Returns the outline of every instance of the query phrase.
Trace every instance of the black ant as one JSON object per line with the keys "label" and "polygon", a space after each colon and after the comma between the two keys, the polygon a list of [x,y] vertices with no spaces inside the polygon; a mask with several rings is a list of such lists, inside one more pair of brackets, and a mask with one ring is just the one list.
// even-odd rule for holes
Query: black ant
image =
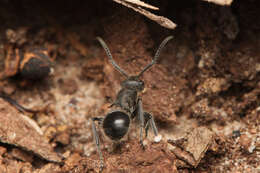
{"label": "black ant", "polygon": [[158,136],[158,131],[153,117],[149,112],[144,112],[142,104],[142,99],[138,95],[139,92],[143,91],[144,87],[144,82],[140,78],[145,71],[152,67],[156,63],[162,49],[173,36],[168,36],[162,41],[153,58],[151,63],[144,67],[144,68],[138,75],[134,76],[130,76],[122,69],[117,65],[112,56],[108,47],[101,37],[97,37],[97,39],[100,43],[104,49],[108,57],[110,62],[116,70],[117,70],[127,78],[121,84],[122,88],[117,95],[115,102],[111,105],[117,108],[103,117],[92,117],[92,126],[93,134],[97,149],[100,159],[100,170],[102,171],[104,165],[104,161],[102,153],[100,147],[100,141],[96,128],[95,120],[102,126],[102,128],[105,136],[115,142],[119,142],[128,132],[131,121],[137,116],[139,120],[140,124],[140,144],[144,150],[143,139],[143,130],[145,129],[146,135],[150,126],[153,131],[155,136]]}

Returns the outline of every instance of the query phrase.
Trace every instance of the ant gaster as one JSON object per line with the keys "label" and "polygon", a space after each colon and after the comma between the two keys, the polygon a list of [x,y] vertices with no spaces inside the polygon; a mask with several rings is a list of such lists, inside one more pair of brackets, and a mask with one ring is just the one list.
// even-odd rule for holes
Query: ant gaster
{"label": "ant gaster", "polygon": [[102,153],[100,147],[100,140],[96,128],[95,120],[102,126],[103,134],[113,141],[116,142],[120,141],[128,132],[131,120],[137,116],[140,123],[140,144],[144,149],[143,142],[143,132],[144,128],[147,136],[148,128],[151,127],[156,137],[158,135],[158,131],[156,126],[152,115],[148,112],[144,112],[141,98],[137,96],[139,92],[143,91],[144,87],[144,82],[140,78],[145,71],[146,71],[156,63],[162,49],[173,36],[167,36],[162,42],[157,50],[153,59],[151,63],[144,67],[144,68],[138,75],[134,76],[130,76],[121,68],[118,65],[113,59],[112,55],[108,47],[101,37],[97,37],[97,39],[104,49],[113,67],[127,78],[121,84],[122,89],[118,92],[115,102],[110,107],[116,107],[116,109],[110,112],[104,117],[92,117],[92,126],[93,134],[97,149],[100,159],[100,169],[102,170],[104,165],[104,161]]}

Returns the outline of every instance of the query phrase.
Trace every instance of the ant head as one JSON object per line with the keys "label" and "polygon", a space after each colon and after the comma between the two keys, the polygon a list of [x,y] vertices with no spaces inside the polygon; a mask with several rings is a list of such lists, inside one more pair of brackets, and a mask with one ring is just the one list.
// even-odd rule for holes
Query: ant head
{"label": "ant head", "polygon": [[127,78],[126,80],[121,83],[122,87],[130,89],[134,89],[138,91],[142,91],[144,88],[144,82],[139,79],[142,74],[155,64],[156,64],[162,48],[167,44],[167,42],[173,38],[173,36],[167,36],[162,42],[156,52],[154,58],[153,58],[151,63],[144,67],[144,69],[136,76],[131,76],[129,77],[127,73],[121,68],[119,67],[113,59],[112,54],[111,54],[109,49],[105,42],[104,42],[102,38],[98,37],[97,38],[97,39],[100,43],[104,49],[108,57],[110,62],[113,66],[116,69],[123,75]]}
{"label": "ant head", "polygon": [[121,83],[121,86],[124,88],[138,91],[142,91],[144,88],[144,82],[138,78],[140,77],[138,76],[131,76],[129,77]]}

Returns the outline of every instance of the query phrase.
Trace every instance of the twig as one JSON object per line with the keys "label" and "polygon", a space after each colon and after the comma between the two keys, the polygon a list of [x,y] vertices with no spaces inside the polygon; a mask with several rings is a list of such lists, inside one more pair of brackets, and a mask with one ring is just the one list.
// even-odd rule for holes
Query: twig
{"label": "twig", "polygon": [[142,8],[143,7],[157,10],[158,8],[145,3],[138,0],[112,0],[129,8],[130,8],[139,13],[156,22],[160,25],[166,28],[170,29],[174,29],[177,25],[167,18],[162,16],[158,16]]}

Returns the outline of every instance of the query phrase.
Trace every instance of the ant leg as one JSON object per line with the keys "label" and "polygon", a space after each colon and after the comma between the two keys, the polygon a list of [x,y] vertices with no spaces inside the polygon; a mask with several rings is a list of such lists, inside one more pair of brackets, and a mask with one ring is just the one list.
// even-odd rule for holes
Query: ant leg
{"label": "ant leg", "polygon": [[138,116],[140,123],[140,143],[144,150],[143,140],[143,136],[144,122],[144,114],[142,105],[142,101],[139,97],[138,102],[138,108],[137,106],[138,112]]}
{"label": "ant leg", "polygon": [[0,93],[0,98],[4,99],[6,101],[10,104],[14,106],[17,110],[23,113],[24,112],[26,112],[33,113],[33,114],[38,112],[39,111],[32,110],[24,107],[19,104],[14,100],[5,94],[4,93]]}
{"label": "ant leg", "polygon": [[158,130],[155,123],[153,116],[149,113],[148,112],[144,112],[144,116],[147,121],[146,120],[145,130],[146,138],[148,134],[149,127],[151,127],[155,136],[158,136]]}
{"label": "ant leg", "polygon": [[93,134],[97,149],[100,159],[100,171],[101,173],[104,167],[104,160],[100,147],[100,141],[96,128],[95,120],[96,121],[100,122],[99,123],[103,121],[103,118],[95,117],[93,117],[92,120],[92,128]]}
{"label": "ant leg", "polygon": [[145,128],[145,137],[149,136],[148,135],[148,133],[150,125],[150,120],[151,118],[149,113],[145,112],[144,115],[146,121]]}

